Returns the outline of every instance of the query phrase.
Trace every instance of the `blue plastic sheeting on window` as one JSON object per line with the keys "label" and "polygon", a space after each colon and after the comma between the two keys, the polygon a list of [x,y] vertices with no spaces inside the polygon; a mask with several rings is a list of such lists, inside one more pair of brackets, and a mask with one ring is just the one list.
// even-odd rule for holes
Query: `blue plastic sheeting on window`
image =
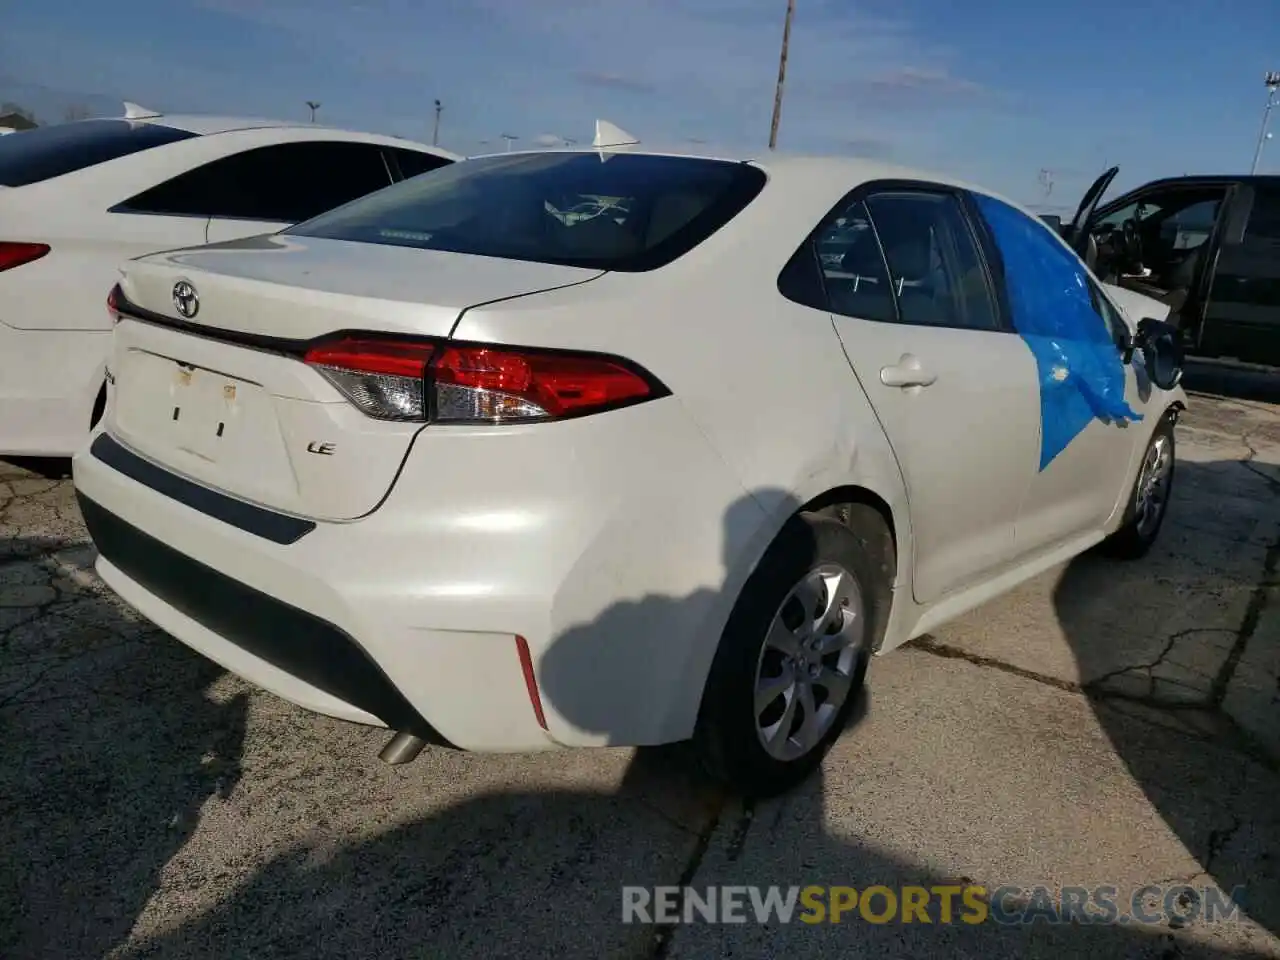
{"label": "blue plastic sheeting on window", "polygon": [[1079,259],[1042,225],[1011,206],[988,196],[975,195],[976,202],[994,237],[1002,258],[1013,325],[1033,354],[1037,365],[1041,413],[1041,472],[1096,418],[1108,422],[1142,420],[1142,415],[1134,411],[1125,400],[1126,368],[1104,320],[1093,305],[1085,270]]}

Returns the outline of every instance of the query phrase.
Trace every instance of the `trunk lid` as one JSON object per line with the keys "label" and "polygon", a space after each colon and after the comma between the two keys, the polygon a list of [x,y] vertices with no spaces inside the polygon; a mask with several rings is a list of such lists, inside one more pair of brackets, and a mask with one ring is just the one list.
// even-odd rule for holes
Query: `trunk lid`
{"label": "trunk lid", "polygon": [[128,303],[153,316],[151,323],[124,317],[116,328],[110,371],[114,384],[106,429],[137,453],[205,486],[282,512],[322,520],[352,520],[373,511],[388,492],[422,423],[374,420],[355,407],[318,371],[301,360],[302,343],[342,330],[447,337],[466,308],[583,282],[601,275],[601,271],[358,243],[272,235],[201,248],[157,254],[125,264],[120,286]]}
{"label": "trunk lid", "polygon": [[173,301],[174,284],[184,279],[196,287],[200,309],[189,321],[199,326],[266,337],[305,340],[346,328],[446,337],[463,310],[468,307],[579,283],[599,276],[602,271],[369,243],[270,234],[153,255],[126,263],[122,287],[130,302],[170,318],[182,319]]}

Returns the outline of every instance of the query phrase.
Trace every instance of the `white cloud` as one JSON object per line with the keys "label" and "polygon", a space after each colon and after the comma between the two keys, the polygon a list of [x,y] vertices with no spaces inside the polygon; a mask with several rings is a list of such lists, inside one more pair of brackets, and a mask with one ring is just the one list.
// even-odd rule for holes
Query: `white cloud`
{"label": "white cloud", "polygon": [[[287,32],[319,58],[335,54],[369,75],[395,84],[410,76],[439,88],[460,57],[470,60],[465,89],[450,96],[459,106],[448,119],[495,113],[494,124],[516,123],[532,114],[544,123],[584,125],[601,112],[638,125],[666,123],[665,135],[764,138],[772,103],[785,5],[774,0],[437,0],[430,5],[408,0],[188,0],[192,3]],[[976,92],[978,86],[957,76],[949,64],[950,52],[924,41],[917,27],[901,15],[874,15],[836,0],[805,0],[795,12],[783,124],[785,138],[829,140],[832,93],[851,110],[874,109],[881,100],[904,110],[927,100],[939,90]],[[454,56],[446,63],[433,39],[447,32]],[[453,75],[449,82],[457,88],[465,78]],[[938,64],[926,70],[913,64]]]}

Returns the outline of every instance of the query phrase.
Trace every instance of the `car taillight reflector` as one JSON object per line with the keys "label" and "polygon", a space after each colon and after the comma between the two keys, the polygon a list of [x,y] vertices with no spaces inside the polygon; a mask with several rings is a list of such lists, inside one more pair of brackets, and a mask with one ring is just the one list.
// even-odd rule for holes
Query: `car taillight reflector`
{"label": "car taillight reflector", "polygon": [[663,389],[622,360],[589,354],[425,341],[407,341],[347,336],[312,346],[303,357],[359,408],[376,419],[417,421],[505,423],[555,419],[610,409],[662,395]]}
{"label": "car taillight reflector", "polygon": [[537,682],[530,649],[528,642],[523,636],[516,635],[515,639],[517,648],[517,652],[531,705],[537,722],[542,729],[548,730],[543,704]]}
{"label": "car taillight reflector", "polygon": [[36,261],[48,254],[51,248],[47,244],[35,243],[0,241],[0,272]]}
{"label": "car taillight reflector", "polygon": [[120,311],[119,307],[123,294],[120,285],[116,284],[111,289],[108,294],[106,302],[106,306],[108,313],[112,318],[114,322],[118,322],[120,318]]}

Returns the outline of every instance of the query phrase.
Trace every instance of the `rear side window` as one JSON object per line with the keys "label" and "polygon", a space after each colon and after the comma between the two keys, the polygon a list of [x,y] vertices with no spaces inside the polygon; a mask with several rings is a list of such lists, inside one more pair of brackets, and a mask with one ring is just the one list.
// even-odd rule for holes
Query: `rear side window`
{"label": "rear side window", "polygon": [[1280,186],[1258,186],[1245,234],[1246,239],[1266,241],[1272,243],[1280,243]]}
{"label": "rear side window", "polygon": [[1001,326],[978,247],[959,199],[951,194],[914,191],[880,194],[869,198],[867,205],[887,261],[902,323],[994,331]]}
{"label": "rear side window", "polygon": [[384,148],[398,167],[402,178],[408,179],[439,168],[453,162],[446,158],[424,152],[402,148]]}
{"label": "rear side window", "polygon": [[128,212],[252,220],[295,224],[391,184],[392,180],[378,145],[344,141],[311,141],[265,146],[226,156],[167,181],[130,199],[119,208]]}
{"label": "rear side window", "polygon": [[38,128],[0,137],[0,185],[11,187],[25,186],[57,177],[138,152],[193,137],[192,133],[153,123],[114,119],[96,119]]}
{"label": "rear side window", "polygon": [[453,163],[360,200],[287,231],[295,235],[373,243],[628,272],[656,269],[691,250],[736,216],[765,186],[764,172],[744,163],[695,158],[622,153],[601,155],[594,152],[551,152],[494,156]]}
{"label": "rear side window", "polygon": [[856,201],[820,230],[816,243],[822,273],[831,311],[846,316],[885,322],[897,321],[894,297],[882,252],[865,205],[862,201]]}

